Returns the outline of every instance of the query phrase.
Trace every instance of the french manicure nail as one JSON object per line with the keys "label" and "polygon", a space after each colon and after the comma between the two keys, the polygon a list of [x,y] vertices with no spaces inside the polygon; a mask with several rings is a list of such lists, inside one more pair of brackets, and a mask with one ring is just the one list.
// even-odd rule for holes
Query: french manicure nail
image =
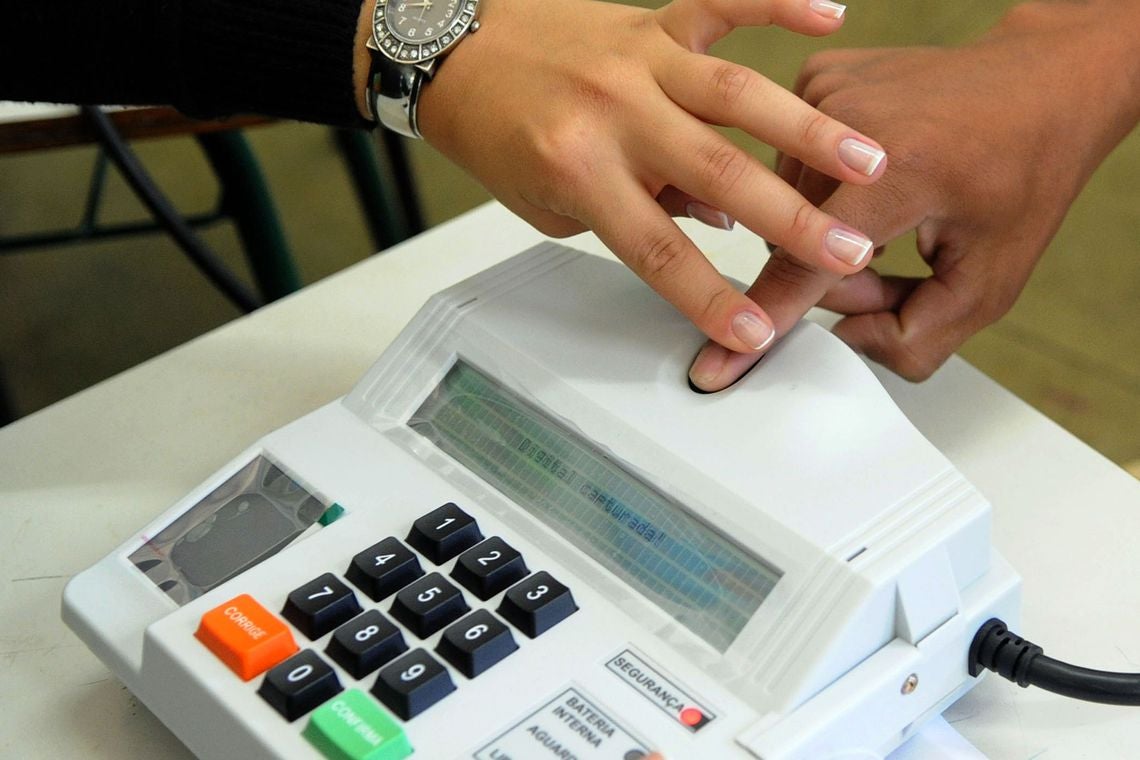
{"label": "french manicure nail", "polygon": [[714,228],[726,230],[732,230],[735,224],[735,219],[722,211],[699,201],[691,201],[685,207],[686,215]]}
{"label": "french manicure nail", "polygon": [[775,338],[774,328],[753,313],[746,311],[738,314],[732,319],[731,328],[736,337],[754,350],[762,350]]}
{"label": "french manicure nail", "polygon": [[846,138],[839,144],[838,154],[841,161],[850,168],[867,176],[873,175],[886,155],[884,151],[870,144],[854,138]]}
{"label": "french manicure nail", "polygon": [[874,247],[870,239],[856,232],[838,227],[830,229],[825,237],[825,247],[831,255],[843,262],[852,266],[859,266]]}
{"label": "french manicure nail", "polygon": [[814,12],[831,19],[841,19],[845,13],[846,5],[826,0],[810,0],[810,7]]}

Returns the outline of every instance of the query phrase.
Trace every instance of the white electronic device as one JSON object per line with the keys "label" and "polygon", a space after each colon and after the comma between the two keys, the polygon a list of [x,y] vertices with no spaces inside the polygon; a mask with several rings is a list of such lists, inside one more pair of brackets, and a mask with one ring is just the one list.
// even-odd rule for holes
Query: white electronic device
{"label": "white electronic device", "polygon": [[422,758],[635,760],[656,749],[670,759],[882,757],[972,687],[966,652],[979,626],[994,615],[1017,625],[1020,580],[991,546],[989,504],[905,418],[862,360],[817,324],[801,323],[741,382],[718,394],[700,395],[687,385],[687,369],[703,339],[686,320],[617,263],[548,242],[432,297],[350,394],[264,437],[104,560],[72,579],[64,595],[64,619],[129,688],[199,756],[217,758]]}

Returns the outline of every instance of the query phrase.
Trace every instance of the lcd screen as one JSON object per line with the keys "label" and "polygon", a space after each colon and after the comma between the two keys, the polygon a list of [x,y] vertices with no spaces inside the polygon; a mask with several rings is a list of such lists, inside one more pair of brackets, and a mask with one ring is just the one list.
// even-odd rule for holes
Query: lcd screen
{"label": "lcd screen", "polygon": [[777,582],[782,574],[606,455],[601,449],[469,364],[459,360],[409,420],[409,426],[637,590],[681,624],[722,652],[727,649]]}

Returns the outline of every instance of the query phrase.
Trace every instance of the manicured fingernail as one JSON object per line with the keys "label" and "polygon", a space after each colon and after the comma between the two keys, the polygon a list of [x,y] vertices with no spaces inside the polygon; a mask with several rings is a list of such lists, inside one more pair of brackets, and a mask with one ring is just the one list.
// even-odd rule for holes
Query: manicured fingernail
{"label": "manicured fingernail", "polygon": [[745,311],[738,314],[732,319],[731,328],[737,338],[754,350],[762,350],[775,338],[774,328],[754,313]]}
{"label": "manicured fingernail", "polygon": [[685,207],[686,215],[716,229],[732,230],[735,224],[735,219],[722,211],[699,201],[691,201]]}
{"label": "manicured fingernail", "polygon": [[821,15],[831,19],[841,19],[845,12],[847,6],[843,4],[832,2],[828,0],[810,0],[810,6],[812,10]]}
{"label": "manicured fingernail", "polygon": [[829,230],[825,237],[825,245],[829,253],[841,261],[852,266],[859,266],[873,249],[873,244],[870,239],[856,232],[850,230],[836,227]]}
{"label": "manicured fingernail", "polygon": [[885,151],[872,145],[854,138],[847,138],[840,143],[838,153],[842,162],[850,168],[867,176],[872,176],[886,156]]}
{"label": "manicured fingernail", "polygon": [[703,390],[708,390],[716,386],[716,381],[724,368],[728,354],[727,350],[717,344],[709,342],[705,345],[698,354],[690,368],[689,377],[692,383]]}

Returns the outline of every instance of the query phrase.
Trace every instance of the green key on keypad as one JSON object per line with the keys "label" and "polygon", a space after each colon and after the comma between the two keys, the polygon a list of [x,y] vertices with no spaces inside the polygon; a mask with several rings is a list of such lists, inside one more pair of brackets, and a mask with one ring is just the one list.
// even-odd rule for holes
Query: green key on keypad
{"label": "green key on keypad", "polygon": [[365,693],[355,688],[344,692],[313,712],[303,734],[328,760],[401,760],[412,754],[412,747],[403,729],[391,715]]}

